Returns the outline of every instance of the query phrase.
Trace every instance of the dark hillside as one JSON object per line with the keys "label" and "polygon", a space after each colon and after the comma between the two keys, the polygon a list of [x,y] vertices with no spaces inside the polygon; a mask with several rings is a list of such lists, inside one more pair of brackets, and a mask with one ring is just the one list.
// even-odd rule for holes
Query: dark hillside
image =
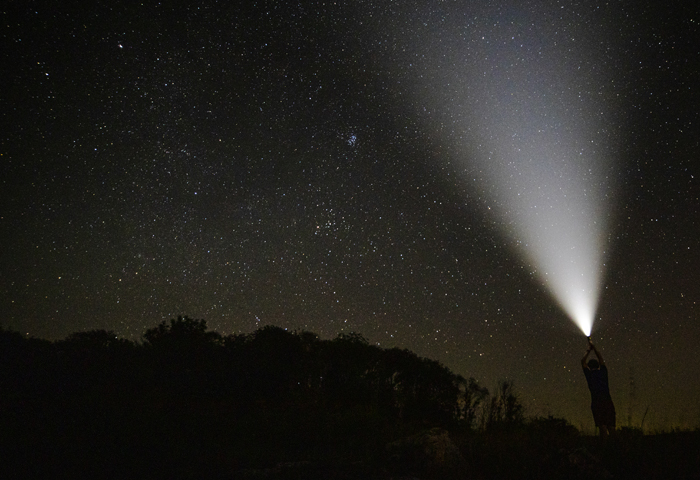
{"label": "dark hillside", "polygon": [[409,351],[374,347],[358,334],[341,335],[332,340],[322,340],[310,332],[290,332],[270,325],[247,335],[222,336],[207,330],[206,322],[182,317],[147,331],[142,343],[130,342],[105,331],[79,332],[57,342],[26,338],[17,333],[0,329],[0,478],[341,478],[534,478],[700,478],[700,432],[680,432],[648,437],[626,429],[606,443],[582,435],[562,418],[526,418],[512,382],[502,382],[492,394],[473,379],[463,379],[438,362],[422,358]]}

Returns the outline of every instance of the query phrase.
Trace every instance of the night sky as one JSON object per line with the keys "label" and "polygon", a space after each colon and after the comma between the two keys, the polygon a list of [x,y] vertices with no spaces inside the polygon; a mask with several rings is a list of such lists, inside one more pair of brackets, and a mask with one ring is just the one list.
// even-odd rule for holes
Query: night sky
{"label": "night sky", "polygon": [[480,138],[491,141],[496,162],[506,135],[529,136],[532,109],[563,146],[583,143],[591,125],[598,129],[593,195],[605,199],[599,221],[604,227],[605,266],[593,337],[608,363],[619,425],[639,425],[646,410],[645,429],[700,425],[700,254],[699,159],[700,141],[700,13],[659,2],[479,2],[447,1],[249,2],[137,4],[99,1],[69,6],[70,2],[15,2],[3,8],[0,95],[1,212],[0,299],[3,326],[39,338],[60,339],[75,331],[105,329],[134,340],[163,320],[183,315],[204,320],[220,334],[250,332],[267,324],[313,331],[328,339],[349,331],[361,332],[373,345],[411,349],[493,389],[499,379],[513,379],[530,415],[557,415],[591,431],[590,397],[579,364],[587,340],[550,295],[513,234],[497,176],[485,172]]}

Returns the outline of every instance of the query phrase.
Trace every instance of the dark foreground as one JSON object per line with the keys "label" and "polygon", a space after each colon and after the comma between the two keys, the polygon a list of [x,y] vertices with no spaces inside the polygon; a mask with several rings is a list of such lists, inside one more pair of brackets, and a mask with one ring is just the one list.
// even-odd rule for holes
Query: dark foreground
{"label": "dark foreground", "polygon": [[351,421],[329,418],[320,419],[315,431],[305,424],[303,430],[281,433],[258,419],[247,425],[217,424],[207,415],[183,417],[175,411],[164,415],[157,424],[151,421],[120,424],[119,420],[102,417],[96,411],[90,424],[77,424],[67,417],[58,422],[37,418],[35,424],[27,424],[13,432],[3,431],[1,478],[200,479],[405,479],[695,479],[700,478],[700,432],[679,432],[646,436],[621,434],[605,443],[596,438],[579,436],[576,431],[552,419],[535,420],[509,431],[495,432],[449,431],[437,428],[393,439],[368,418]]}
{"label": "dark foreground", "polygon": [[221,336],[206,330],[206,323],[184,317],[147,331],[141,344],[124,340],[104,331],[82,332],[56,342],[32,339],[0,329],[0,478],[189,479],[577,479],[604,478],[700,479],[700,431],[643,436],[637,430],[624,430],[606,441],[584,436],[562,418],[525,418],[512,383],[505,382],[492,394],[473,379],[464,379],[437,362],[397,349],[384,350],[370,345],[359,335],[342,336],[326,342],[309,332],[290,332],[269,326],[248,335]]}

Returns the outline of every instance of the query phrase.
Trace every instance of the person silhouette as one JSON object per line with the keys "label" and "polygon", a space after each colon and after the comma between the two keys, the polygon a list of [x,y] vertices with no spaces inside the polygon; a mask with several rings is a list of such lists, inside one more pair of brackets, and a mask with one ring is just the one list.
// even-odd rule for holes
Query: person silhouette
{"label": "person silhouette", "polygon": [[[599,428],[600,436],[606,437],[615,431],[616,423],[616,414],[614,405],[609,390],[608,375],[608,371],[602,356],[593,343],[589,336],[588,341],[589,346],[587,351],[581,362],[591,396],[591,408],[595,422],[595,426]],[[596,359],[587,360],[592,350],[595,353]]]}

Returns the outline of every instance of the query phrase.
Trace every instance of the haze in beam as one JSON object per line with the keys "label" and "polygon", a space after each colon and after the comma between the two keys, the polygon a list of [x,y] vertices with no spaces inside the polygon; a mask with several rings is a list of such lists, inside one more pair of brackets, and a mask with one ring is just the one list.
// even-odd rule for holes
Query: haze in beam
{"label": "haze in beam", "polygon": [[430,99],[440,119],[440,128],[450,142],[467,180],[483,200],[498,212],[502,229],[516,241],[518,250],[565,312],[586,335],[590,335],[598,303],[604,271],[605,252],[617,135],[613,133],[611,98],[615,98],[615,84],[608,67],[610,60],[595,9],[588,9],[583,13],[538,3],[535,7],[506,2],[495,8],[484,7],[481,11],[451,13],[443,16],[441,33],[429,43],[431,74],[419,81],[420,92]]}

